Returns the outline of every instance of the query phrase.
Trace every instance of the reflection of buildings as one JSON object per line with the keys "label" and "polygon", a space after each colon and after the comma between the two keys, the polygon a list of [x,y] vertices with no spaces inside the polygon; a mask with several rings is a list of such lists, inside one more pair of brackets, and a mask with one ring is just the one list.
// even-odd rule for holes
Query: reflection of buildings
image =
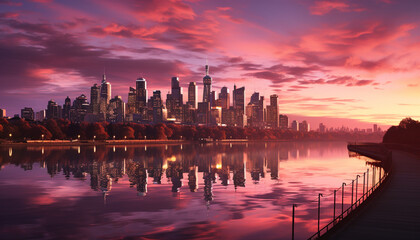
{"label": "reflection of buildings", "polygon": [[34,147],[17,151],[11,148],[0,148],[0,168],[6,164],[14,164],[26,170],[31,170],[35,162],[45,169],[51,177],[61,177],[79,179],[88,179],[93,190],[107,194],[111,194],[112,185],[123,177],[127,177],[131,186],[136,188],[139,195],[145,195],[148,191],[148,183],[161,184],[163,175],[165,175],[171,183],[170,189],[174,192],[180,192],[184,177],[188,179],[188,191],[196,192],[203,188],[205,201],[210,201],[214,198],[212,190],[214,184],[220,184],[230,189],[230,183],[235,189],[246,186],[246,172],[250,172],[253,181],[258,182],[269,173],[271,179],[281,179],[280,161],[298,158],[305,158],[311,155],[323,154],[323,149],[316,145],[314,146],[302,143],[254,143],[250,144],[242,143],[231,144],[203,145],[187,144],[181,149],[179,145],[164,145],[148,146],[147,151],[143,148],[118,146],[110,147],[97,145],[95,153],[93,147],[71,147],[67,148],[51,147],[38,148]]}
{"label": "reflection of buildings", "polygon": [[191,166],[189,170],[188,177],[188,182],[189,188],[191,192],[197,192],[198,188],[198,166]]}
{"label": "reflection of buildings", "polygon": [[180,162],[178,161],[168,161],[168,167],[166,171],[166,174],[167,178],[171,180],[172,184],[172,192],[179,192],[180,189],[182,185],[182,183],[181,179],[183,179],[183,169]]}
{"label": "reflection of buildings", "polygon": [[148,169],[146,168],[145,168],[144,164],[134,162],[130,162],[128,165],[128,174],[130,183],[130,187],[132,187],[136,184],[138,195],[141,196],[145,196],[147,193],[148,173]]}
{"label": "reflection of buildings", "polygon": [[214,176],[211,171],[206,171],[208,172],[203,172],[204,186],[204,200],[207,202],[209,202],[213,200],[213,190],[213,176]]}

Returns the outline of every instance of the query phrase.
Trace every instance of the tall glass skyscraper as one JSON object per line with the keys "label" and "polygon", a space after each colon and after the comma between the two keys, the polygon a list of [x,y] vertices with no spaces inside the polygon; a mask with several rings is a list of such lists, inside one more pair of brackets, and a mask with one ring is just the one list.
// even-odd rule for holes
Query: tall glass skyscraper
{"label": "tall glass skyscraper", "polygon": [[203,102],[210,102],[211,100],[211,89],[212,79],[209,75],[209,67],[207,64],[205,67],[206,74],[203,78],[204,89],[203,90]]}

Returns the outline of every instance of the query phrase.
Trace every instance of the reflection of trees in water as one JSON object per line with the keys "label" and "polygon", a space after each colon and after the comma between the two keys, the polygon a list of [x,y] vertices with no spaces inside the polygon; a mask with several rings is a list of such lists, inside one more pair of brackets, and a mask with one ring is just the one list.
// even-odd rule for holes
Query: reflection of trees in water
{"label": "reflection of trees in water", "polygon": [[172,185],[171,191],[178,192],[182,189],[183,174],[188,175],[188,187],[190,192],[197,192],[199,188],[199,173],[203,173],[204,186],[203,188],[205,201],[211,201],[213,197],[212,189],[218,177],[220,185],[229,186],[231,178],[235,188],[246,186],[246,171],[250,172],[253,181],[257,182],[268,175],[273,179],[279,179],[280,162],[288,160],[288,156],[299,155],[307,156],[315,154],[326,154],[334,149],[342,149],[343,144],[329,143],[270,142],[266,143],[261,143],[221,143],[200,145],[196,144],[184,144],[182,148],[178,145],[157,145],[134,147],[128,146],[110,146],[98,145],[93,152],[93,146],[79,147],[34,147],[14,148],[11,155],[8,148],[0,148],[0,167],[9,164],[13,164],[21,167],[26,170],[32,170],[34,162],[47,169],[48,174],[52,177],[62,173],[67,179],[71,177],[76,179],[85,180],[89,174],[91,188],[96,191],[110,192],[113,182],[117,182],[122,176],[127,176],[131,187],[136,187],[139,195],[145,195],[147,191],[148,177],[152,178],[154,184],[161,184],[164,173]]}

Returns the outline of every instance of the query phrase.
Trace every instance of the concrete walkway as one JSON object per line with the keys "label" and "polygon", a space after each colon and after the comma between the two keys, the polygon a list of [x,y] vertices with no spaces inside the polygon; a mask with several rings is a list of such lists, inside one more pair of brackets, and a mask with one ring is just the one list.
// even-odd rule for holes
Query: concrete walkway
{"label": "concrete walkway", "polygon": [[336,232],[329,237],[329,239],[420,239],[420,159],[410,154],[399,151],[393,151],[392,174],[387,184],[368,204],[357,216],[353,216],[349,221]]}

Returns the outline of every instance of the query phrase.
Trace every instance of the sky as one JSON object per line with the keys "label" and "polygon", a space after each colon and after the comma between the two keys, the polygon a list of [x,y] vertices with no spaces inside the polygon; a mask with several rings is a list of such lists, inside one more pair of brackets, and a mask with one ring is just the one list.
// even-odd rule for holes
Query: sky
{"label": "sky", "polygon": [[9,116],[19,113],[23,107],[31,107],[36,111],[46,108],[48,99],[54,99],[62,105],[66,96],[73,99],[83,93],[89,97],[91,85],[100,83],[104,70],[112,88],[112,96],[119,95],[126,101],[129,87],[134,85],[138,77],[147,78],[149,95],[155,90],[160,89],[164,98],[169,90],[171,77],[178,76],[184,89],[184,101],[187,96],[186,88],[191,81],[197,82],[200,100],[202,96],[202,79],[204,75],[204,65],[208,62],[213,80],[213,90],[219,92],[221,87],[226,86],[232,92],[234,84],[240,87],[245,86],[248,100],[254,90],[264,96],[268,104],[271,93],[279,95],[279,111],[293,119],[302,120],[307,119],[315,129],[320,121],[328,126],[371,127],[374,122],[384,127],[397,124],[404,117],[420,118],[420,14],[420,4],[414,0],[366,0],[362,1],[298,0],[294,1],[278,0],[254,1],[248,0],[129,0],[123,1],[101,0],[82,1],[36,0],[0,0],[0,108],[4,108]]}

